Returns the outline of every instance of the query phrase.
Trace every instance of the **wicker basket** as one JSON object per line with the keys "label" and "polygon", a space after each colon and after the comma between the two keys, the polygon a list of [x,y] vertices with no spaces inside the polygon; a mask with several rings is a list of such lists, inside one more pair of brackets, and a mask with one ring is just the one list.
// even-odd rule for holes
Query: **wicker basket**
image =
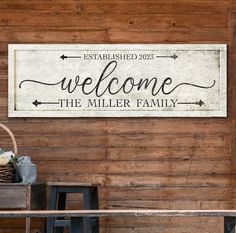
{"label": "wicker basket", "polygon": [[[12,164],[9,164],[5,165],[0,165],[0,183],[13,183],[15,180],[15,170],[13,165]],[[4,129],[9,135],[11,138],[13,146],[13,152],[14,152],[16,156],[18,152],[17,147],[16,141],[14,136],[10,129],[1,123],[0,124],[0,128]]]}

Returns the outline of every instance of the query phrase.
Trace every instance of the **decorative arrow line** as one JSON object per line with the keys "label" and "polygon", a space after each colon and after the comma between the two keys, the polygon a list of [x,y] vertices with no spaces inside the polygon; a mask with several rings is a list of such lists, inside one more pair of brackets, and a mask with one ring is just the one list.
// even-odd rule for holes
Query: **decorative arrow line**
{"label": "decorative arrow line", "polygon": [[174,54],[170,56],[156,56],[156,58],[173,58],[174,60],[178,58],[179,57],[175,54]]}
{"label": "decorative arrow line", "polygon": [[67,56],[63,54],[63,55],[59,57],[63,60],[66,59],[70,58],[74,59],[72,58],[83,58],[80,56]]}
{"label": "decorative arrow line", "polygon": [[38,105],[47,104],[59,104],[59,102],[44,102],[38,101],[37,99],[33,102],[31,103],[37,107]]}
{"label": "decorative arrow line", "polygon": [[[63,60],[72,58],[71,59],[83,58],[80,56],[67,56],[63,54],[64,55],[62,55],[59,57]],[[168,56],[156,56],[156,58],[173,58],[174,60],[178,58],[179,57],[175,54]]]}
{"label": "decorative arrow line", "polygon": [[201,108],[201,106],[205,104],[204,103],[201,99],[199,101],[193,102],[178,102],[178,104],[189,104],[194,105],[192,104],[199,105]]}

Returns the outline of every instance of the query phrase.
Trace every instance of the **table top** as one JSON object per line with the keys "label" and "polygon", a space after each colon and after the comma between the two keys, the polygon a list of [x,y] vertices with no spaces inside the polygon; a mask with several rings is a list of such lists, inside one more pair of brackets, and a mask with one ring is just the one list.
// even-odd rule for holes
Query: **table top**
{"label": "table top", "polygon": [[47,186],[72,186],[89,187],[87,186],[91,187],[95,186],[96,187],[101,185],[102,184],[94,183],[87,183],[71,182],[47,182]]}

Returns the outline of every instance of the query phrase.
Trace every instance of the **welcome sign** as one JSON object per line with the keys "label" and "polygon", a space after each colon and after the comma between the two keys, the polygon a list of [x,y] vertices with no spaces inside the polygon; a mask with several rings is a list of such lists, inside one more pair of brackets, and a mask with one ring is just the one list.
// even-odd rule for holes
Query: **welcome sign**
{"label": "welcome sign", "polygon": [[227,101],[226,80],[226,45],[169,45],[119,44],[115,45],[107,44],[93,45],[89,44],[67,45],[48,45],[23,44],[19,45],[9,45],[9,117],[214,117],[223,117],[227,116],[226,105]]}

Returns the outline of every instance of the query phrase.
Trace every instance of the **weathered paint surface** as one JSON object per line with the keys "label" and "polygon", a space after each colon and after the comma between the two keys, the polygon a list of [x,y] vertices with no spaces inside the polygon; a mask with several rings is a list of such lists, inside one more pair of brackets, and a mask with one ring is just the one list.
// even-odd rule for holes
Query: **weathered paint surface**
{"label": "weathered paint surface", "polygon": [[203,45],[131,45],[117,44],[83,45],[9,45],[9,116],[18,117],[139,117],[147,116],[164,117],[177,117],[186,116],[207,117],[218,116],[223,117],[227,116],[226,107],[226,45],[207,44]]}

